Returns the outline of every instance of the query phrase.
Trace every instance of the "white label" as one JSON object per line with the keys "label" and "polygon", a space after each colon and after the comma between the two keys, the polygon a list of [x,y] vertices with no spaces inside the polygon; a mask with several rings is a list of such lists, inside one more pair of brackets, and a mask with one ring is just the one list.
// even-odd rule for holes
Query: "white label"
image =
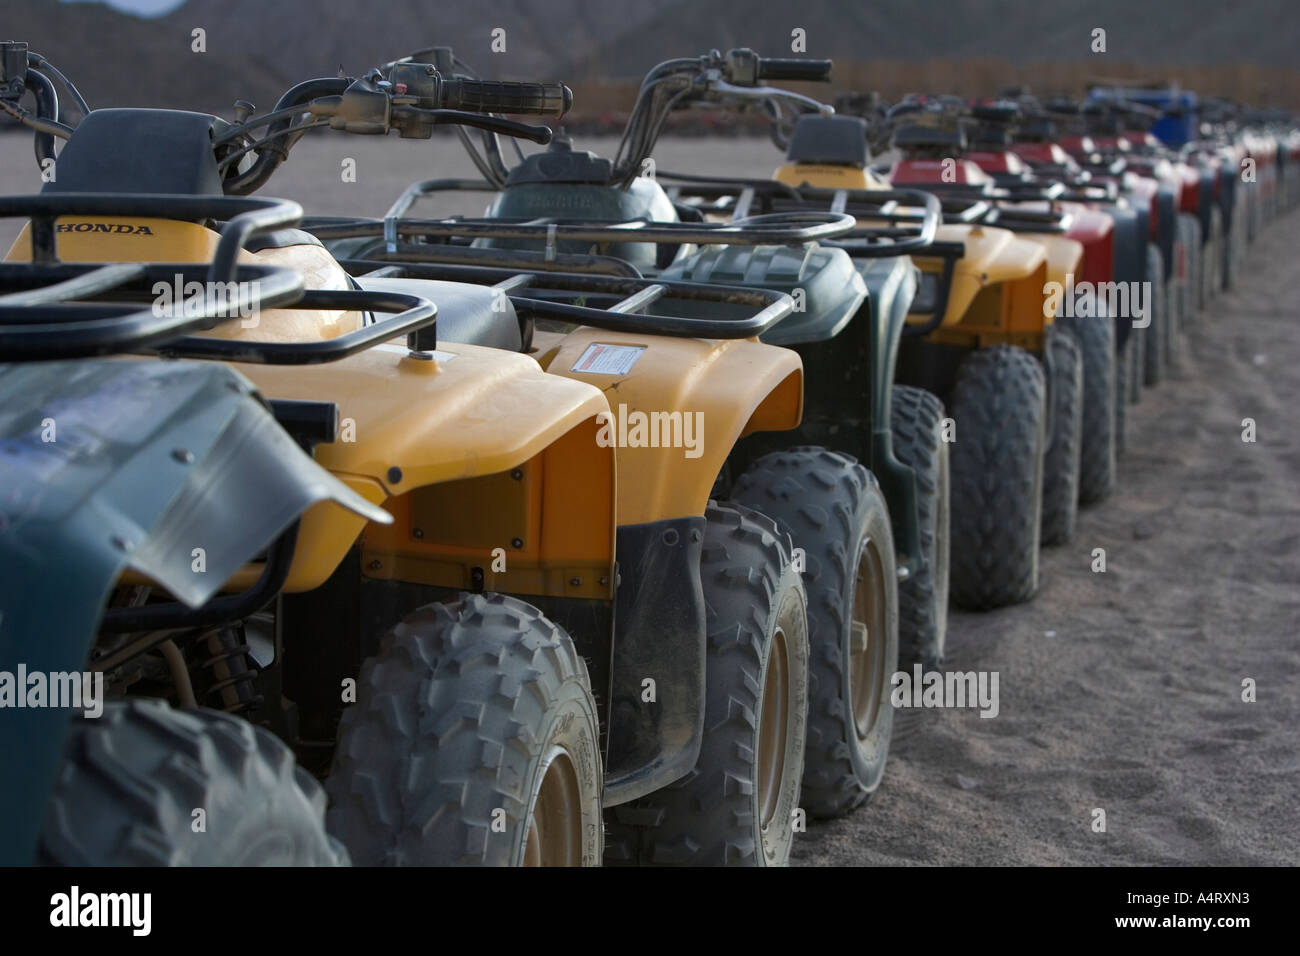
{"label": "white label", "polygon": [[590,344],[572,368],[571,372],[580,372],[593,374],[626,375],[638,360],[645,347],[627,346],[604,344]]}

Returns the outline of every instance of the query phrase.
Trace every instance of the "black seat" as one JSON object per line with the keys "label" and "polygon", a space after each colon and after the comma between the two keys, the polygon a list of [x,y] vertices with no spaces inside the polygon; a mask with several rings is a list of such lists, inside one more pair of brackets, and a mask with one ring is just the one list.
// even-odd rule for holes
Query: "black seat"
{"label": "black seat", "polygon": [[524,348],[518,317],[508,297],[494,307],[499,297],[490,287],[437,280],[390,278],[377,278],[358,276],[354,280],[361,289],[404,293],[422,296],[434,302],[437,307],[436,335],[439,342],[470,344],[519,352]]}
{"label": "black seat", "polygon": [[793,163],[825,165],[845,165],[860,169],[865,167],[869,158],[866,142],[867,123],[860,116],[803,116],[796,124],[787,152],[787,159]]}
{"label": "black seat", "polygon": [[960,153],[966,149],[967,141],[964,132],[960,129],[949,129],[935,126],[912,125],[899,128],[894,134],[893,141],[895,147],[901,149],[927,148],[954,153]]}

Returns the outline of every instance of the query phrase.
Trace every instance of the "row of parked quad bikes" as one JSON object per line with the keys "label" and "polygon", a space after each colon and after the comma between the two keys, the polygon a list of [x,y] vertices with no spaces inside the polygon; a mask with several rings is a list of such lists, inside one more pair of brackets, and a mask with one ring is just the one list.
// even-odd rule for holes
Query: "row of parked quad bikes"
{"label": "row of parked quad bikes", "polygon": [[[102,673],[111,700],[98,720],[54,708],[7,709],[0,724],[6,767],[0,849],[6,863],[783,864],[803,819],[843,815],[864,804],[881,783],[894,721],[889,678],[899,669],[942,667],[949,603],[982,610],[1033,598],[1040,546],[1070,543],[1078,507],[1115,493],[1127,408],[1177,364],[1183,329],[1237,278],[1247,244],[1300,196],[1300,135],[1287,119],[1169,91],[1094,89],[1083,102],[914,96],[886,110],[872,97],[843,98],[840,111],[770,84],[830,78],[829,61],[760,58],[748,49],[666,61],[647,75],[616,156],[604,159],[502,114],[564,114],[572,95],[561,85],[482,81],[446,47],[427,50],[356,77],[308,79],[262,115],[241,103],[234,118],[152,109],[91,109],[64,74],[21,42],[0,44],[0,106],[34,132],[37,163],[55,172],[38,195],[0,198],[0,214],[28,220],[0,268],[0,389],[4,534],[0,536],[0,670]],[[297,203],[254,197],[311,128],[427,139],[436,125],[454,125],[482,178],[417,182],[376,218],[305,218]],[[667,116],[686,107],[766,116],[786,158],[769,181],[644,172]],[[440,196],[482,191],[483,218],[438,216]],[[180,283],[184,307],[159,308],[159,290]],[[527,156],[506,138],[550,145]],[[637,435],[639,413],[664,432]]]}

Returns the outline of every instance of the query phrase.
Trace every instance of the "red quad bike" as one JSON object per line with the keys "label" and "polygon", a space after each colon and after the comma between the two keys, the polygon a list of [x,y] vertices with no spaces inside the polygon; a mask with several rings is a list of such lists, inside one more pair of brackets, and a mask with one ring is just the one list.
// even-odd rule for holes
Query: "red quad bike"
{"label": "red quad bike", "polygon": [[1216,194],[1223,227],[1222,243],[1217,256],[1217,279],[1215,291],[1231,288],[1252,234],[1252,208],[1260,196],[1251,180],[1256,179],[1255,159],[1250,156],[1244,110],[1234,104],[1219,100],[1202,101],[1202,113],[1206,120],[1201,125],[1202,139],[1196,144],[1202,155],[1210,156],[1218,161],[1221,173]]}
{"label": "red quad bike", "polygon": [[1180,335],[1193,307],[1199,308],[1208,297],[1209,275],[1219,275],[1218,254],[1228,219],[1220,205],[1225,194],[1222,163],[1216,158],[1186,162],[1146,132],[1132,133],[1133,126],[1154,123],[1160,113],[1143,105],[1120,100],[1095,99],[1079,104],[1059,100],[1044,106],[1024,95],[1020,105],[1029,117],[1012,149],[1038,173],[1046,175],[1073,168],[1091,184],[1117,190],[1127,205],[1140,215],[1145,207],[1148,239],[1145,275],[1152,309],[1151,324],[1141,333],[1132,390],[1157,383],[1177,359]]}
{"label": "red quad bike", "polygon": [[1094,87],[1089,104],[1100,104],[1104,112],[1093,122],[1098,132],[1091,137],[1097,150],[1090,158],[1104,164],[1122,162],[1122,170],[1158,181],[1154,238],[1160,249],[1165,280],[1164,296],[1167,321],[1154,335],[1149,333],[1146,366],[1146,384],[1154,384],[1178,361],[1181,334],[1199,306],[1203,266],[1203,240],[1217,243],[1224,232],[1224,215],[1213,201],[1216,187],[1215,170],[1186,161],[1181,153],[1165,146],[1150,131],[1162,116],[1160,110],[1124,97],[1123,91],[1110,91]]}

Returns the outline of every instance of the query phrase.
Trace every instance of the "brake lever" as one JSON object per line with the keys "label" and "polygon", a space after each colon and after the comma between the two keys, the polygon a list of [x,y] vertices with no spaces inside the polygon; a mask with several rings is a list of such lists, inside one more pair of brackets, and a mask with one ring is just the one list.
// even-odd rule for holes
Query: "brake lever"
{"label": "brake lever", "polygon": [[728,95],[738,99],[761,101],[765,100],[790,101],[811,112],[815,112],[823,116],[834,116],[834,108],[813,98],[787,90],[764,86],[744,87],[734,85],[720,79],[710,81],[705,89],[711,93]]}
{"label": "brake lever", "polygon": [[517,138],[526,139],[540,145],[549,145],[553,136],[552,128],[545,126],[527,124],[491,115],[448,109],[424,109],[416,107],[393,105],[390,124],[405,138],[429,138],[433,125],[457,125],[477,128]]}

